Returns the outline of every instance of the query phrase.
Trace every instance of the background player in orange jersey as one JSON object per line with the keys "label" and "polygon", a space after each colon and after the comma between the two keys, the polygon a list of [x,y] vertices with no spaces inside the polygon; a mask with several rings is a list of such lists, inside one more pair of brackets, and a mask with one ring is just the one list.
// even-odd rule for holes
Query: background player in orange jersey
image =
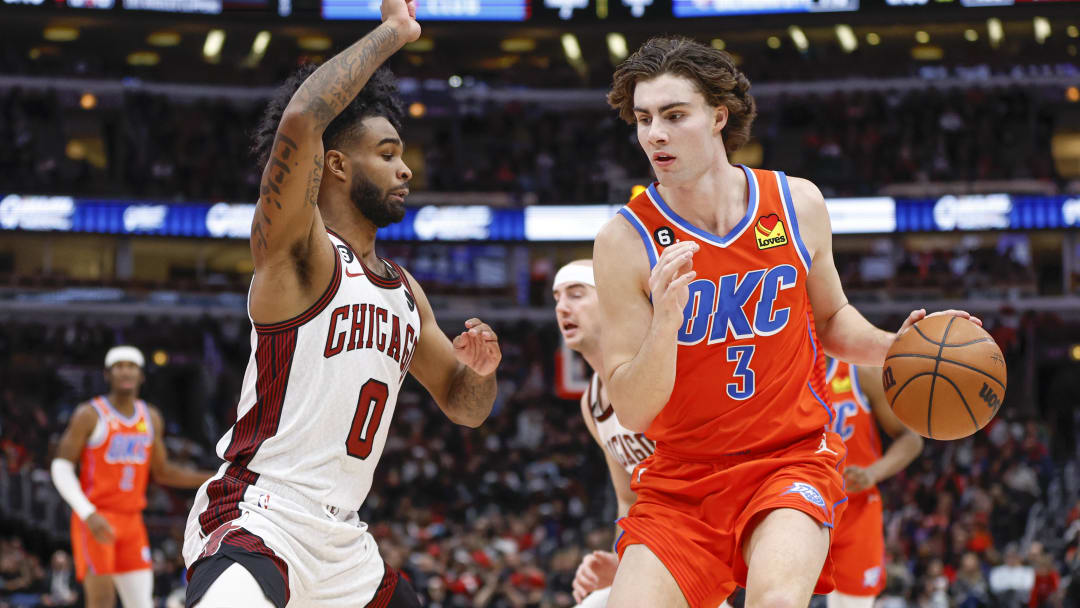
{"label": "background player in orange jersey", "polygon": [[[756,109],[748,81],[725,52],[683,38],[655,38],[618,67],[608,101],[632,125],[659,181],[635,198],[599,232],[594,249],[595,273],[605,325],[601,339],[607,390],[621,423],[655,441],[656,453],[634,470],[631,486],[638,498],[620,525],[626,532],[615,549],[622,555],[608,605],[621,607],[716,606],[738,585],[745,587],[747,607],[794,608],[807,606],[813,592],[828,593],[835,588],[829,552],[832,531],[846,503],[840,471],[845,452],[842,440],[828,428],[836,416],[824,395],[825,352],[860,364],[881,365],[897,334],[874,328],[846,299],[832,259],[831,228],[823,196],[810,181],[731,164],[729,157],[748,137]],[[927,314],[920,309],[909,315],[900,332]]]}
{"label": "background player in orange jersey", "polygon": [[[907,467],[922,452],[923,438],[905,426],[891,410],[880,381],[881,368],[856,366],[831,358],[826,373],[826,379],[835,415],[832,429],[843,439],[848,450],[843,472],[848,500],[843,519],[835,530],[832,545],[836,590],[828,595],[828,608],[872,608],[875,598],[884,588],[886,580],[884,558],[885,553],[881,496],[875,485]],[[888,449],[882,454],[879,427],[893,439]]]}
{"label": "background player in orange jersey", "polygon": [[[169,461],[163,438],[164,423],[161,413],[137,397],[143,380],[144,356],[132,346],[118,346],[109,350],[105,358],[105,376],[110,392],[79,405],[61,439],[51,469],[54,484],[73,511],[71,536],[77,576],[84,582],[87,608],[113,608],[118,593],[124,608],[150,608],[152,604],[153,577],[148,538],[141,514],[146,504],[146,486],[151,475],[158,484],[182,488],[196,488],[214,474],[210,471],[198,471],[179,466]],[[80,466],[80,479],[75,476],[75,462]]]}

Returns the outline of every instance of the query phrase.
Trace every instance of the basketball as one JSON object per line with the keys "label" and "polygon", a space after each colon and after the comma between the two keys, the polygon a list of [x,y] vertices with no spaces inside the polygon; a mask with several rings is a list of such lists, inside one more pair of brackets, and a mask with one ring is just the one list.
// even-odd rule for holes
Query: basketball
{"label": "basketball", "polygon": [[985,426],[995,415],[1003,402],[1007,378],[1004,357],[992,337],[982,328],[969,320],[954,316],[941,315],[922,319],[897,339],[889,350],[883,369],[882,380],[888,401],[894,413],[908,427],[926,438],[952,440],[969,436]]}

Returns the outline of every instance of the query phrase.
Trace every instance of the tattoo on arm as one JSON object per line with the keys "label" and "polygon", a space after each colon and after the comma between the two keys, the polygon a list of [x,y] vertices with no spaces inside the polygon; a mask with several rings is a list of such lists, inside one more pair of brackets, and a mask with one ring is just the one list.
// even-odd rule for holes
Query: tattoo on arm
{"label": "tattoo on arm", "polygon": [[317,206],[323,168],[323,154],[315,154],[313,158],[313,167],[309,179],[308,188],[304,199],[313,207]]}
{"label": "tattoo on arm", "polygon": [[267,232],[264,228],[264,224],[268,227],[272,225],[272,221],[268,212],[282,209],[280,184],[292,173],[292,169],[299,165],[296,157],[297,143],[285,134],[278,132],[272,145],[272,154],[265,171],[260,189],[260,212],[253,221],[251,236],[253,241],[260,250],[267,250],[269,246]]}
{"label": "tattoo on arm", "polygon": [[301,110],[314,118],[318,128],[322,130],[351,102],[381,62],[396,49],[398,38],[397,32],[392,27],[379,27],[330,60],[309,76],[297,91],[294,98]]}
{"label": "tattoo on arm", "polygon": [[268,241],[262,226],[262,221],[257,217],[252,228],[251,237],[254,241],[259,249],[264,251],[268,249]]}

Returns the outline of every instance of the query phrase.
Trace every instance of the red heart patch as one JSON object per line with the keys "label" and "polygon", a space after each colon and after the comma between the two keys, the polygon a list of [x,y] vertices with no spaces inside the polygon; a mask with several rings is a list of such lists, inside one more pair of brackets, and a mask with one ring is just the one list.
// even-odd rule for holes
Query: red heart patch
{"label": "red heart patch", "polygon": [[759,218],[758,225],[764,228],[766,231],[771,232],[779,221],[779,218],[777,214],[771,214],[767,216],[763,216]]}

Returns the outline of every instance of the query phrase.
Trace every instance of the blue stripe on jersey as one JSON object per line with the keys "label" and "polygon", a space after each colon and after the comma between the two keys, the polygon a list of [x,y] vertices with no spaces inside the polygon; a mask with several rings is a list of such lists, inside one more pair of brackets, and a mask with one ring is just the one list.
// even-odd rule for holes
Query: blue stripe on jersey
{"label": "blue stripe on jersey", "polygon": [[871,405],[865,393],[862,391],[858,377],[858,367],[849,363],[850,376],[852,387],[852,392],[859,405],[865,412],[870,413],[871,411]]}
{"label": "blue stripe on jersey", "polygon": [[642,240],[650,263],[650,268],[656,267],[657,259],[657,254],[649,234],[643,224],[630,209],[624,207],[617,212],[621,215],[635,228]]}
{"label": "blue stripe on jersey", "polygon": [[828,360],[826,372],[826,382],[831,381],[835,374],[838,369],[839,364],[839,360],[835,358],[831,357]]}
{"label": "blue stripe on jersey", "polygon": [[726,248],[739,237],[751,223],[753,217],[757,215],[759,204],[759,197],[757,181],[753,171],[744,165],[738,165],[746,175],[748,187],[748,201],[746,213],[742,219],[723,237],[711,233],[695,226],[680,216],[666,204],[656,187],[655,183],[650,185],[647,191],[651,199],[664,216],[684,230],[711,244]]}
{"label": "blue stripe on jersey", "polygon": [[[808,381],[807,385],[812,394],[825,409],[829,416],[829,426],[831,427],[834,419],[834,415],[831,409],[827,404],[815,391],[810,381]],[[807,312],[807,328],[813,353],[813,359],[814,365],[816,365],[817,357],[817,350],[809,320],[809,315]]]}
{"label": "blue stripe on jersey", "polygon": [[799,229],[798,221],[790,191],[787,176],[782,172],[777,172],[779,179],[782,195],[782,200],[790,225],[799,256],[801,257],[807,272],[809,272],[811,265],[811,259],[807,249],[804,244]]}

